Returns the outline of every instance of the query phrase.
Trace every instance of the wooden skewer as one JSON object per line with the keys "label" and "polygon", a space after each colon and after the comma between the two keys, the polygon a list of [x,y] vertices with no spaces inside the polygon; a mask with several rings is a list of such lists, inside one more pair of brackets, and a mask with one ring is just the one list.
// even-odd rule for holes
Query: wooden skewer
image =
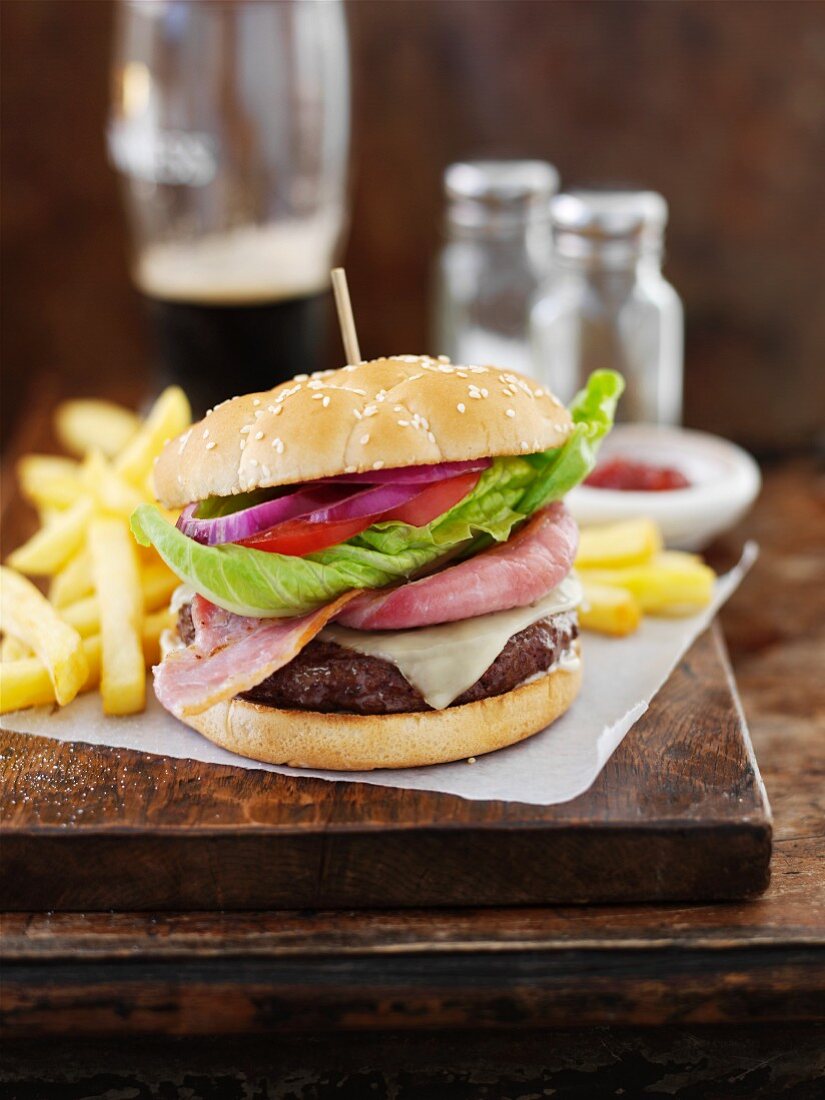
{"label": "wooden skewer", "polygon": [[358,342],[353,313],[346,277],[344,269],[339,267],[332,270],[331,275],[332,284],[345,353],[349,364],[355,364],[361,362],[361,355]]}

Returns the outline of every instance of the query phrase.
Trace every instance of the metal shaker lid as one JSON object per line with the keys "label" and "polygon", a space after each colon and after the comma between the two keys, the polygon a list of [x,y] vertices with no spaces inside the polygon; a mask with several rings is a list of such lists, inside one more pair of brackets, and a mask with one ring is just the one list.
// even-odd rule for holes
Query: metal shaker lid
{"label": "metal shaker lid", "polygon": [[454,163],[447,168],[444,175],[444,188],[449,201],[448,218],[452,224],[469,229],[514,228],[532,220],[548,220],[550,216],[550,202],[559,187],[559,173],[549,162],[533,160],[479,160]]}
{"label": "metal shaker lid", "polygon": [[668,216],[668,207],[664,197],[654,191],[626,188],[602,189],[581,188],[568,191],[555,197],[551,204],[551,215],[557,254],[575,259],[589,257],[600,251],[627,252],[656,251],[661,249],[664,230]]}

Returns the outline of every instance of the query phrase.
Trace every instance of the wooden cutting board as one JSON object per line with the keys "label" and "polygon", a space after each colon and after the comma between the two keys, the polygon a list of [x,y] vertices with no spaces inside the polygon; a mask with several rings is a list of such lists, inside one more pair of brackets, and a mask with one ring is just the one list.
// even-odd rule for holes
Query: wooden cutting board
{"label": "wooden cutting board", "polygon": [[450,795],[308,779],[4,733],[0,747],[3,835],[0,847],[0,891],[7,910],[352,908],[732,899],[756,895],[767,887],[771,846],[770,813],[719,632],[717,627],[699,639],[587,793],[568,803],[549,807],[496,802],[470,802]]}

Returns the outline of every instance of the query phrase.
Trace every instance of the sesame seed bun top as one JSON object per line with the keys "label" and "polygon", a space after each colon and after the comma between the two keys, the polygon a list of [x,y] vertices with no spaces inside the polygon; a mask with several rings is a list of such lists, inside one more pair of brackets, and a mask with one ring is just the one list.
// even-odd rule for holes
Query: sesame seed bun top
{"label": "sesame seed bun top", "polygon": [[568,412],[556,398],[536,382],[514,372],[490,366],[455,366],[443,357],[399,355],[299,377],[264,392],[236,397],[219,405],[179,437],[168,442],[154,469],[155,494],[169,508],[214,496],[228,496],[253,489],[291,484],[345,473],[541,451],[562,445],[573,426]]}

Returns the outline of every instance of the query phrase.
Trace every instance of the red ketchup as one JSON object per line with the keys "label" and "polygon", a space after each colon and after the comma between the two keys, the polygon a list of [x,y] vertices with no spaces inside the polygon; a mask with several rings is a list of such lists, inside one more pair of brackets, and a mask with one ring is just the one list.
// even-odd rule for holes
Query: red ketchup
{"label": "red ketchup", "polygon": [[589,487],[616,490],[654,492],[688,488],[691,483],[678,469],[653,465],[618,457],[600,464],[583,483]]}

